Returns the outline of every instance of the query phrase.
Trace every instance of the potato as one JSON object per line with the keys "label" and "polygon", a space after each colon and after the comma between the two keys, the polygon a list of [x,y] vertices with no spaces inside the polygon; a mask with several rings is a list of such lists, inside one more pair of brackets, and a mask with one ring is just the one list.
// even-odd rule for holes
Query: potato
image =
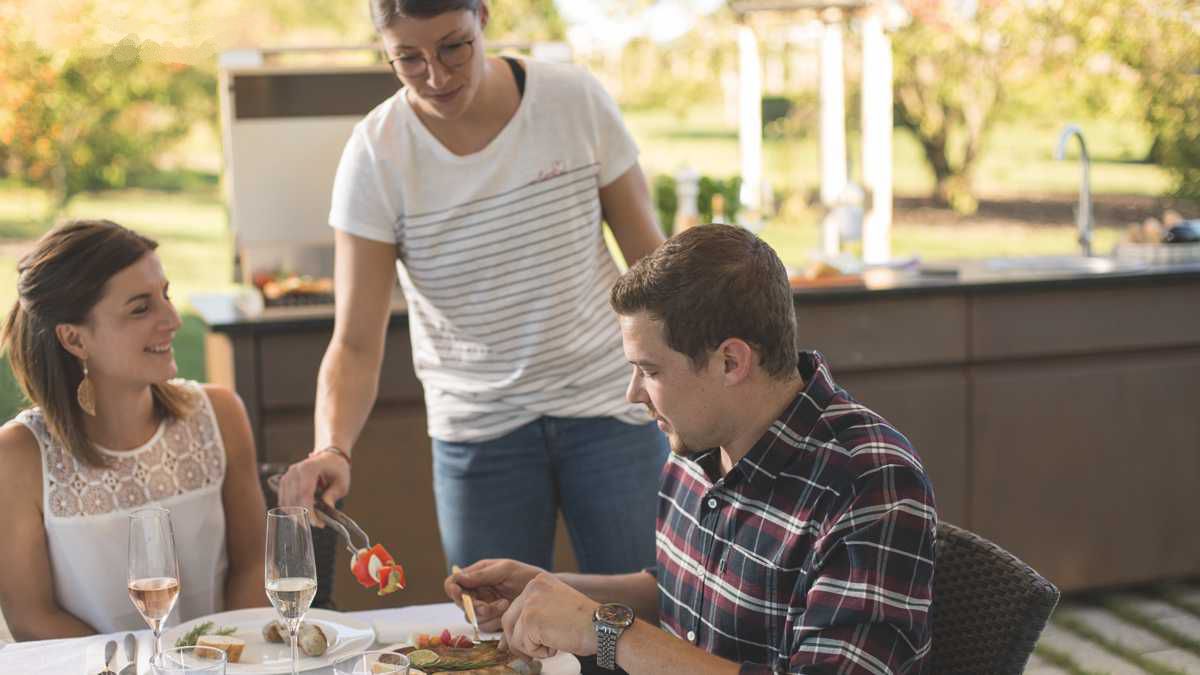
{"label": "potato", "polygon": [[282,643],[287,641],[287,631],[280,621],[276,620],[270,622],[263,627],[262,631],[262,635],[265,641],[269,643]]}
{"label": "potato", "polygon": [[329,646],[328,638],[318,626],[308,623],[302,623],[300,627],[298,638],[298,645],[300,650],[306,655],[312,657],[322,656],[327,650]]}
{"label": "potato", "polygon": [[[308,656],[315,657],[323,655],[327,650],[329,645],[328,638],[320,627],[306,622],[302,622],[299,629],[297,642],[299,650]],[[268,642],[277,643],[287,643],[289,638],[286,627],[280,621],[276,620],[265,625],[262,631],[263,638]]]}

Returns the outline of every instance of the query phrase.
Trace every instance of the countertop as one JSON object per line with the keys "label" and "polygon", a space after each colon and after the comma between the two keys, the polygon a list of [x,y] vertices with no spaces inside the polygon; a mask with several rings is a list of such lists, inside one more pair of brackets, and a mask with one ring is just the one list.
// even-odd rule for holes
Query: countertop
{"label": "countertop", "polygon": [[[1200,279],[1200,262],[1152,265],[1124,263],[1108,258],[1055,257],[1003,258],[926,264],[917,269],[895,271],[883,269],[869,271],[861,281],[833,285],[793,286],[793,295],[798,304],[919,295],[934,295],[952,293],[1006,293],[1049,289],[1128,286]],[[333,322],[333,305],[320,305],[268,308],[250,316],[239,309],[235,293],[205,293],[193,295],[188,299],[211,330],[229,335],[329,329]],[[407,325],[407,311],[402,299],[393,303],[389,327]]]}

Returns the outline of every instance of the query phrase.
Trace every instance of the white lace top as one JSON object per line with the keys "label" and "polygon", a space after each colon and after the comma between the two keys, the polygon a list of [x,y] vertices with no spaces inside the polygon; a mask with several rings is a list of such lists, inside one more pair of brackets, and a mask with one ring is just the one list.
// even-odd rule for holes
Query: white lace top
{"label": "white lace top", "polygon": [[128,513],[149,504],[170,510],[180,568],[181,594],[167,625],[222,611],[227,562],[224,514],[221,491],[226,469],[226,455],[217,420],[209,400],[197,382],[176,380],[199,400],[189,417],[161,423],[153,437],[140,448],[118,452],[96,446],[104,454],[116,460],[110,467],[96,468],[78,460],[50,436],[42,413],[37,407],[22,412],[15,419],[31,430],[40,445],[43,461],[43,513],[56,596],[59,606],[103,633],[147,628],[129,599],[126,584]]}

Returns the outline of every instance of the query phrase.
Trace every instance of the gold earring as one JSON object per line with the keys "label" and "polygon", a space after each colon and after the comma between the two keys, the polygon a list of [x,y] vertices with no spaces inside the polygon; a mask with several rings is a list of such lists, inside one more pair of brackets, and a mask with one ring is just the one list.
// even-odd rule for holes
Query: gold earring
{"label": "gold earring", "polygon": [[83,363],[83,377],[77,389],[77,401],[81,409],[88,415],[93,416],[96,414],[94,389],[92,381],[88,378],[88,370],[86,360]]}

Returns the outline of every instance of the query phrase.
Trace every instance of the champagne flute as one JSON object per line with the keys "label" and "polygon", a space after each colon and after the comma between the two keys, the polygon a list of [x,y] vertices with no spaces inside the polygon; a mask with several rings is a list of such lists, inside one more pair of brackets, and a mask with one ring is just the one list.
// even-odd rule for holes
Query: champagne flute
{"label": "champagne flute", "polygon": [[300,507],[282,507],[269,510],[267,514],[267,532],[265,570],[265,586],[267,595],[287,628],[290,637],[292,674],[297,675],[298,648],[297,643],[298,629],[314,598],[317,584],[316,569],[307,509]]}
{"label": "champagne flute", "polygon": [[132,512],[129,517],[128,557],[127,568],[128,593],[132,602],[154,633],[154,654],[161,652],[161,634],[163,625],[176,603],[180,590],[180,575],[169,511],[159,507],[148,507]]}

